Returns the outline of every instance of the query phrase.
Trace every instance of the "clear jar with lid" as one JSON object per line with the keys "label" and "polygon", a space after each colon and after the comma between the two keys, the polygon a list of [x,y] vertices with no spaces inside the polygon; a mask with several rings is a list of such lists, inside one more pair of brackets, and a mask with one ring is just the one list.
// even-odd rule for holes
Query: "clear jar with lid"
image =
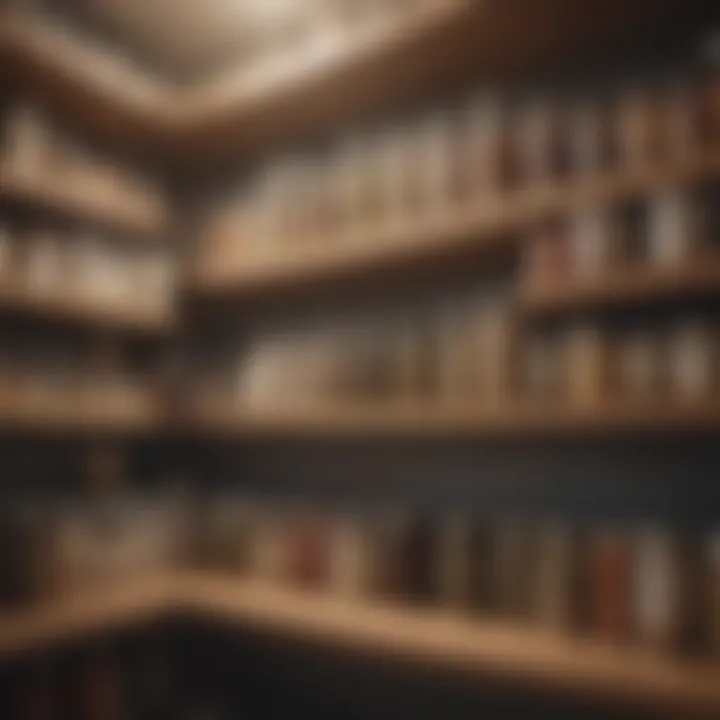
{"label": "clear jar with lid", "polygon": [[669,384],[672,394],[677,398],[690,401],[702,401],[714,396],[720,383],[718,375],[718,361],[720,357],[717,331],[708,321],[696,320],[689,320],[677,326],[669,335],[667,352]]}
{"label": "clear jar with lid", "polygon": [[566,344],[567,393],[571,403],[580,406],[599,406],[606,400],[610,390],[611,366],[612,358],[608,339],[602,329],[595,324],[584,323],[572,328],[568,334]]}
{"label": "clear jar with lid", "polygon": [[572,268],[573,248],[572,226],[566,221],[547,222],[536,229],[528,236],[525,246],[525,254],[523,271],[526,275],[529,283],[536,283],[541,284],[553,282],[566,277]]}
{"label": "clear jar with lid", "polygon": [[67,249],[61,248],[61,239],[56,237],[48,231],[37,231],[30,239],[26,249],[25,266],[25,277],[27,288],[30,293],[41,295],[48,294],[70,288],[64,288],[66,278],[67,260]]}
{"label": "clear jar with lid", "polygon": [[561,400],[563,396],[565,369],[565,360],[560,340],[556,333],[548,331],[534,333],[526,338],[523,344],[523,389],[527,398],[534,401],[557,402]]}
{"label": "clear jar with lid", "polygon": [[616,108],[616,124],[618,157],[621,163],[628,166],[640,166],[655,161],[660,154],[662,142],[662,127],[660,123],[656,99],[652,92],[640,86],[626,88],[620,95]]}
{"label": "clear jar with lid", "polygon": [[705,244],[705,223],[704,214],[697,199],[682,190],[670,189],[651,198],[648,205],[647,216],[647,248],[649,261],[654,265],[675,267],[697,258]]}
{"label": "clear jar with lid", "polygon": [[454,127],[448,114],[436,114],[423,121],[418,129],[417,143],[419,182],[421,183],[420,204],[418,211],[433,214],[447,209],[452,199],[453,167],[453,137]]}
{"label": "clear jar with lid", "polygon": [[683,579],[682,558],[678,551],[677,544],[670,532],[656,528],[645,528],[638,533],[635,544],[633,590],[635,625],[638,636],[641,642],[655,649],[666,650],[677,650],[681,644],[685,609],[683,599],[685,590],[682,586]]}
{"label": "clear jar with lid", "polygon": [[594,275],[609,271],[622,253],[624,242],[624,230],[622,221],[618,216],[607,210],[593,210],[574,215],[570,221],[570,258],[569,263],[574,274],[582,277]]}
{"label": "clear jar with lid", "polygon": [[18,106],[10,111],[5,119],[4,142],[2,156],[2,163],[9,172],[20,177],[33,177],[45,172],[49,152],[50,132],[47,124],[41,116],[30,107]]}
{"label": "clear jar with lid", "polygon": [[697,92],[693,82],[690,78],[680,78],[668,82],[658,91],[658,103],[659,143],[663,150],[668,156],[681,158],[688,153],[692,153],[700,147],[702,138],[700,111]]}
{"label": "clear jar with lid", "polygon": [[603,640],[622,643],[628,642],[634,634],[633,587],[634,556],[632,539],[627,531],[616,527],[595,532],[590,541],[589,556],[588,617],[590,630]]}
{"label": "clear jar with lid", "polygon": [[16,251],[15,244],[15,237],[13,231],[9,225],[4,223],[0,219],[0,282],[4,285],[11,281],[15,273],[15,255]]}
{"label": "clear jar with lid", "polygon": [[575,545],[578,539],[569,526],[561,522],[553,522],[539,526],[536,536],[536,570],[533,590],[533,616],[543,625],[556,631],[570,631],[574,625],[576,610],[575,606],[577,550]]}
{"label": "clear jar with lid", "polygon": [[562,169],[562,159],[561,140],[562,136],[561,115],[551,100],[542,99],[533,101],[520,108],[514,122],[514,129],[512,141],[514,146],[512,151],[515,156],[515,174],[520,184],[535,185],[544,185],[553,181]]}
{"label": "clear jar with lid", "polygon": [[618,391],[625,397],[637,400],[651,401],[656,399],[663,392],[662,351],[662,346],[657,337],[651,332],[634,331],[622,334],[618,341]]}
{"label": "clear jar with lid", "polygon": [[567,144],[567,164],[570,170],[578,175],[587,176],[595,175],[606,169],[611,161],[613,152],[612,141],[612,136],[609,130],[609,122],[608,113],[600,101],[584,98],[579,100],[568,108],[566,112]]}
{"label": "clear jar with lid", "polygon": [[505,112],[501,99],[488,96],[474,99],[466,109],[461,113],[456,131],[457,139],[454,144],[454,193],[462,202],[481,202],[484,198],[497,196],[502,190],[507,178],[507,137]]}

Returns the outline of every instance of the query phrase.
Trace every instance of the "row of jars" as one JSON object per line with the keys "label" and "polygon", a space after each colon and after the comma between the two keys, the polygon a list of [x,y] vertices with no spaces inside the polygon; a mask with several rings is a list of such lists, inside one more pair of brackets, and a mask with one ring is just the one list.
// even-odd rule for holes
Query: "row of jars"
{"label": "row of jars", "polygon": [[44,601],[63,595],[106,587],[114,587],[143,578],[160,576],[177,567],[181,559],[184,522],[180,505],[172,497],[144,498],[123,497],[84,501],[44,502],[33,499],[22,501],[4,500],[0,514],[0,602],[12,606]]}
{"label": "row of jars", "polygon": [[549,402],[566,401],[580,405],[597,405],[609,399],[626,403],[642,402],[699,403],[712,401],[720,389],[720,333],[717,322],[703,317],[694,317],[675,321],[669,325],[637,328],[632,326],[619,330],[608,329],[596,323],[582,322],[565,329],[537,331],[526,337],[524,355],[525,391],[529,397]]}
{"label": "row of jars", "polygon": [[125,307],[130,306],[169,308],[173,298],[173,257],[166,248],[146,247],[114,241],[105,237],[91,234],[75,234],[45,229],[20,229],[7,224],[0,224],[0,287],[12,287],[36,297],[67,298],[120,304]]}
{"label": "row of jars", "polygon": [[113,206],[136,208],[148,217],[160,218],[165,210],[165,201],[161,191],[147,177],[80,144],[54,126],[41,112],[30,106],[17,105],[7,110],[3,118],[0,139],[0,167],[9,177],[46,184],[56,184],[81,197]]}
{"label": "row of jars", "polygon": [[273,252],[274,242],[295,241],[302,238],[336,240],[339,235],[365,239],[368,228],[412,224],[494,198],[513,187],[544,186],[563,177],[579,178],[595,175],[611,167],[634,167],[682,158],[713,144],[720,138],[720,92],[713,82],[699,88],[687,81],[673,81],[654,89],[638,86],[620,92],[611,102],[588,97],[564,104],[544,98],[526,101],[511,111],[507,102],[485,95],[454,112],[442,112],[374,134],[352,136],[325,157],[299,156],[281,157],[257,173],[237,197],[222,205],[211,219],[207,240],[216,247],[208,252],[240,253]]}
{"label": "row of jars", "polygon": [[205,507],[199,518],[196,566],[309,591],[333,592],[346,597],[448,607],[459,612],[533,622],[560,632],[579,632],[618,642],[638,642],[673,651],[709,651],[720,657],[720,537],[678,532],[664,527],[605,527],[582,529],[561,521],[543,522],[514,519],[485,521],[467,516],[433,517],[396,509],[378,509],[356,514],[337,515],[290,507],[271,508],[245,501],[225,498]]}
{"label": "row of jars", "polygon": [[588,320],[573,321],[561,327],[520,328],[506,306],[487,303],[469,307],[451,306],[431,319],[377,322],[375,327],[337,329],[300,336],[263,337],[249,346],[241,359],[233,390],[223,386],[217,400],[233,398],[237,406],[257,410],[369,401],[441,401],[460,406],[490,409],[526,402],[543,402],[564,405],[592,405],[632,398],[646,401],[699,403],[715,397],[720,387],[720,331],[716,320],[699,316],[672,318],[664,322],[611,324]]}
{"label": "row of jars", "polygon": [[631,265],[670,269],[708,260],[717,260],[720,255],[720,237],[713,193],[692,192],[677,188],[671,188],[641,203],[628,206],[579,212],[564,219],[546,223],[530,233],[526,247],[525,267],[529,281],[555,281],[571,276],[581,279],[589,275],[610,271],[614,266]]}
{"label": "row of jars", "polygon": [[0,405],[18,412],[51,412],[58,407],[80,413],[84,410],[104,412],[144,409],[154,405],[155,376],[145,363],[125,355],[115,347],[67,336],[61,329],[54,333],[8,333],[0,347]]}

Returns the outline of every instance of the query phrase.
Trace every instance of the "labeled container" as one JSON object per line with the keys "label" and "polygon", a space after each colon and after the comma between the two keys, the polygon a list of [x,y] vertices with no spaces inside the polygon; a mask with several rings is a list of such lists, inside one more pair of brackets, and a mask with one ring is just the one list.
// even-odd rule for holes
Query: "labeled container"
{"label": "labeled container", "polygon": [[682,559],[676,542],[669,532],[649,527],[638,534],[635,545],[635,576],[634,581],[635,625],[639,641],[656,649],[676,650],[681,646],[686,612],[683,582]]}
{"label": "labeled container", "polygon": [[481,204],[486,199],[496,197],[502,190],[507,181],[508,167],[508,149],[505,112],[499,98],[483,97],[472,101],[469,107],[463,112],[457,125],[453,164],[453,176],[454,196],[462,202]]}
{"label": "labeled container", "polygon": [[608,167],[613,156],[612,135],[609,131],[610,123],[606,112],[599,102],[592,100],[581,100],[568,109],[566,116],[567,150],[567,165],[572,173],[582,176],[590,176],[597,175]]}
{"label": "labeled container", "polygon": [[578,590],[578,561],[579,555],[577,545],[578,539],[570,527],[560,523],[552,523],[539,528],[536,535],[536,561],[534,589],[533,615],[543,626],[560,631],[568,631],[574,628],[577,620]]}
{"label": "labeled container", "polygon": [[469,610],[473,604],[473,530],[473,525],[470,519],[458,516],[449,518],[444,521],[440,531],[438,569],[438,583],[441,601],[444,605],[455,610],[464,611]]}
{"label": "labeled container", "polygon": [[623,643],[628,641],[633,635],[633,614],[632,609],[634,560],[633,545],[627,533],[617,530],[598,531],[592,539],[589,554],[589,569],[588,626],[592,633],[605,640]]}
{"label": "labeled container", "polygon": [[667,371],[670,390],[675,398],[691,401],[706,401],[714,396],[718,388],[718,368],[719,350],[717,334],[708,323],[697,320],[688,320],[676,328],[670,335],[667,354],[668,364]]}
{"label": "labeled container", "polygon": [[632,167],[642,166],[656,161],[661,154],[662,142],[662,127],[659,117],[656,99],[650,91],[639,87],[627,89],[621,93],[616,106],[616,143],[619,163]]}
{"label": "labeled container", "polygon": [[618,358],[617,368],[618,372],[618,390],[622,395],[634,400],[650,401],[658,398],[665,389],[662,356],[662,345],[654,335],[650,333],[640,331],[626,334],[620,337],[617,348]]}
{"label": "labeled container", "polygon": [[367,521],[357,516],[345,516],[336,520],[334,529],[329,573],[331,586],[336,593],[351,598],[360,598],[368,596],[371,592],[372,568],[371,540]]}
{"label": "labeled container", "polygon": [[680,190],[669,190],[654,197],[649,201],[647,213],[647,249],[649,261],[654,265],[664,267],[678,267],[685,263],[697,259],[705,244],[705,224],[702,211],[695,199]]}
{"label": "labeled container", "polygon": [[519,110],[514,122],[513,145],[512,149],[515,159],[515,175],[519,183],[525,185],[544,185],[552,181],[562,170],[562,135],[563,131],[561,115],[551,103],[545,100],[532,102]]}
{"label": "labeled container", "polygon": [[535,587],[537,565],[536,560],[537,549],[533,529],[524,523],[510,521],[498,525],[494,546],[496,554],[495,567],[497,582],[497,613],[517,619],[530,619],[533,611],[533,594]]}
{"label": "labeled container", "polygon": [[611,389],[612,367],[612,354],[608,339],[603,331],[594,324],[584,323],[569,331],[566,341],[566,359],[564,365],[567,375],[567,395],[571,403],[580,406],[597,406],[606,400]]}
{"label": "labeled container", "polygon": [[620,218],[607,211],[602,210],[579,213],[571,219],[569,232],[571,240],[569,264],[574,274],[582,278],[597,275],[609,271],[622,255],[624,243],[623,228]]}

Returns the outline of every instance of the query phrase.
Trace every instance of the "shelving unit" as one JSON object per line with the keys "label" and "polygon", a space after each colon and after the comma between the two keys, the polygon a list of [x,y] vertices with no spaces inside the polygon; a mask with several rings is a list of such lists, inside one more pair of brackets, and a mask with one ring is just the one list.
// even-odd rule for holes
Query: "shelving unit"
{"label": "shelving unit", "polygon": [[697,403],[667,402],[630,403],[617,401],[582,407],[538,404],[510,405],[504,408],[484,409],[478,405],[460,406],[442,403],[368,404],[337,406],[318,406],[272,411],[213,410],[196,413],[191,422],[195,431],[210,437],[229,438],[305,438],[363,437],[384,438],[402,437],[433,438],[463,437],[482,438],[553,437],[570,439],[597,436],[604,437],[686,433],[717,435],[720,431],[720,407],[711,401]]}
{"label": "shelving unit", "polygon": [[63,599],[0,619],[0,658],[67,640],[178,614],[230,626],[247,627],[260,632],[429,667],[539,690],[602,698],[649,708],[674,709],[682,715],[714,717],[720,710],[720,666],[664,657],[642,650],[597,645],[587,639],[574,639],[505,621],[478,618],[471,620],[447,611],[403,608],[387,604],[366,603],[325,595],[316,595],[229,577],[181,573],[174,576],[145,580],[124,588],[106,589]]}
{"label": "shelving unit", "polygon": [[8,430],[38,434],[95,434],[144,435],[158,432],[167,427],[167,420],[161,400],[149,390],[143,394],[121,399],[87,391],[80,396],[75,393],[64,393],[40,388],[31,394],[18,390],[4,381],[0,391],[0,427]]}
{"label": "shelving unit", "polygon": [[5,610],[0,616],[0,659],[6,659],[18,654],[28,652],[94,634],[108,632],[137,624],[142,624],[163,616],[173,599],[173,578],[148,578],[142,581],[125,584],[121,587],[107,588],[59,597],[49,602],[22,610],[11,611]]}
{"label": "shelving unit", "polygon": [[535,316],[543,316],[570,313],[596,308],[622,308],[662,301],[704,297],[714,298],[720,296],[720,262],[711,259],[705,262],[700,261],[678,268],[647,268],[617,267],[604,273],[587,277],[544,284],[540,283],[529,283],[520,291],[520,305],[525,313]]}
{"label": "shelving unit", "polygon": [[255,156],[292,139],[318,133],[386,110],[479,78],[508,76],[541,66],[579,61],[603,46],[625,47],[640,33],[652,37],[652,32],[672,27],[674,19],[717,17],[709,0],[688,0],[680,6],[673,0],[657,0],[650,15],[640,3],[611,0],[603,4],[602,12],[589,13],[570,0],[547,0],[532,4],[516,0],[499,3],[484,3],[471,0],[443,0],[428,6],[397,27],[371,28],[356,39],[336,39],[298,56],[297,52],[250,72],[232,73],[184,90],[173,88],[126,65],[109,62],[104,52],[71,32],[55,27],[26,12],[5,8],[0,19],[0,62],[0,83],[29,88],[74,125],[138,156],[195,166],[201,161],[227,162],[229,152]]}
{"label": "shelving unit", "polygon": [[23,178],[5,168],[0,168],[0,201],[6,204],[39,212],[49,217],[69,219],[124,232],[130,241],[146,242],[163,240],[170,226],[169,219],[162,210],[141,202],[128,199],[119,203],[117,197],[99,195],[94,185],[91,174],[81,177],[62,178],[63,183],[45,178]]}
{"label": "shelving unit", "polygon": [[440,258],[451,256],[457,261],[475,256],[513,253],[517,245],[517,234],[543,221],[583,209],[632,201],[677,183],[690,184],[704,182],[720,176],[720,150],[713,149],[667,162],[657,166],[618,169],[607,172],[604,176],[561,181],[557,185],[513,191],[476,206],[446,208],[442,213],[404,225],[370,228],[365,232],[322,242],[299,242],[270,257],[252,257],[251,249],[238,267],[231,262],[191,279],[189,291],[198,298],[242,297],[280,289],[304,287],[360,273],[370,274],[390,268],[398,274],[423,264],[433,266]]}
{"label": "shelving unit", "polygon": [[0,314],[34,318],[49,323],[79,326],[146,336],[155,336],[162,337],[170,335],[176,327],[176,318],[171,308],[154,308],[139,304],[135,306],[122,302],[71,296],[56,293],[38,294],[22,287],[18,288],[0,283]]}

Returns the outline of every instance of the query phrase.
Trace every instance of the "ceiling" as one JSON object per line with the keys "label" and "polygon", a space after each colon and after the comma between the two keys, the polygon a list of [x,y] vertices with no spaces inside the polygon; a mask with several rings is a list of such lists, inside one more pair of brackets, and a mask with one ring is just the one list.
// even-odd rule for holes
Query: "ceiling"
{"label": "ceiling", "polygon": [[277,17],[286,18],[301,7],[305,8],[318,3],[305,0],[300,4],[295,0],[46,0],[45,4],[55,11],[68,16],[95,35],[99,34],[141,63],[162,74],[171,76],[175,79],[196,79],[200,76],[209,74],[228,64],[236,63],[259,42],[272,24],[277,28]]}

